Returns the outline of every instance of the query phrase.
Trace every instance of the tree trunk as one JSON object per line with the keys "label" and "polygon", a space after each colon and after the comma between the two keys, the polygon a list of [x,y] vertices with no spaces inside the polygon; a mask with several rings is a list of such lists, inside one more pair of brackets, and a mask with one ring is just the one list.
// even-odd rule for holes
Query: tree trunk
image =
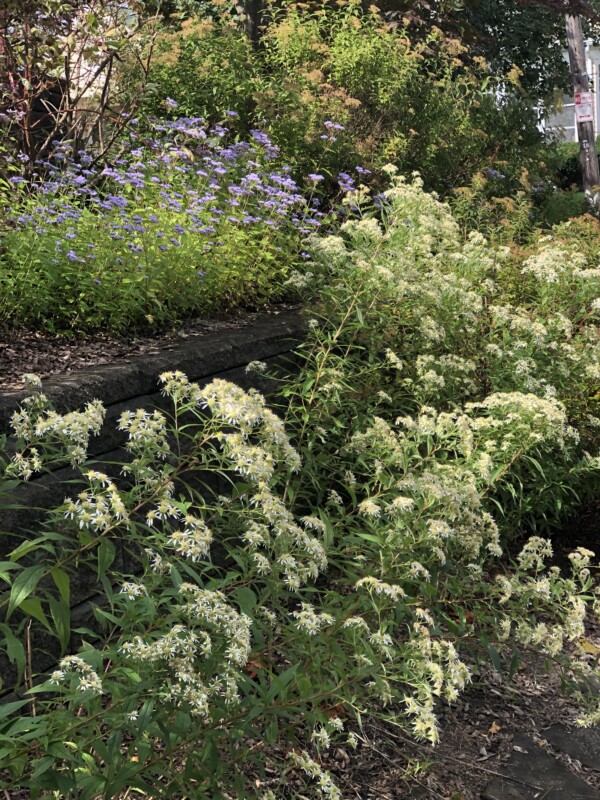
{"label": "tree trunk", "polygon": [[236,5],[237,12],[244,15],[244,29],[252,44],[256,47],[260,39],[263,8],[264,4],[263,0],[240,0]]}
{"label": "tree trunk", "polygon": [[580,147],[580,161],[582,170],[584,191],[589,202],[597,208],[600,206],[600,172],[595,143],[594,124],[593,120],[586,119],[587,115],[581,112],[585,109],[586,104],[578,101],[585,101],[586,97],[581,95],[590,92],[589,76],[587,71],[581,19],[580,15],[566,14],[566,25],[570,68],[573,82],[577,129]]}

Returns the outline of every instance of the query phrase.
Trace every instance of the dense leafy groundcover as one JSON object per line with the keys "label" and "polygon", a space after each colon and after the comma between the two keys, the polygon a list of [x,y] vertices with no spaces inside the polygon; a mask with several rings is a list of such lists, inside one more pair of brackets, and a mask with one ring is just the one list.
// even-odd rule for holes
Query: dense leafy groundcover
{"label": "dense leafy groundcover", "polygon": [[[481,656],[513,672],[530,651],[545,653],[549,665],[562,666],[582,700],[582,725],[599,720],[594,694],[584,692],[594,668],[571,662],[571,644],[583,635],[586,615],[599,611],[598,591],[589,572],[593,553],[578,548],[565,572],[552,565],[552,543],[540,534],[598,484],[599,273],[596,246],[582,236],[586,221],[557,229],[523,254],[490,247],[479,233],[463,238],[448,208],[414,181],[395,179],[373,209],[364,190],[347,195],[350,217],[337,235],[310,239],[312,260],[294,284],[316,281],[322,295],[302,350],[302,371],[282,382],[280,416],[268,408],[262,396],[218,379],[200,388],[178,372],[161,375],[162,388],[174,406],[170,418],[156,411],[123,413],[118,426],[128,435],[129,460],[109,476],[85,460],[89,440],[103,422],[101,404],[63,416],[51,411],[36,379],[29,377],[32,394],[12,420],[21,449],[5,466],[5,480],[27,479],[58,458],[82,466],[82,486],[66,486],[66,502],[0,566],[3,645],[18,669],[20,698],[0,710],[0,756],[4,787],[27,787],[34,797],[115,798],[126,788],[163,798],[289,797],[288,773],[305,775],[304,796],[340,798],[340,792],[318,763],[318,752],[339,740],[357,745],[353,730],[365,714],[381,714],[417,736],[437,741],[436,704],[456,700]],[[92,568],[105,599],[94,612],[103,633],[79,630],[84,645],[35,682],[28,673],[28,653],[51,632],[68,653],[70,579],[84,564]],[[122,573],[115,558],[119,541],[140,566],[136,573]],[[248,763],[264,778],[261,790],[248,777]]]}

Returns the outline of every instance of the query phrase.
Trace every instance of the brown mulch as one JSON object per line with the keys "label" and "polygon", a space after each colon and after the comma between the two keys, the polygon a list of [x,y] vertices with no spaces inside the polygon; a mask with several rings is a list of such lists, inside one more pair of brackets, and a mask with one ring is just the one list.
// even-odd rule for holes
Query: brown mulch
{"label": "brown mulch", "polygon": [[118,361],[125,362],[131,357],[146,354],[152,354],[175,345],[180,341],[195,337],[201,337],[223,330],[249,326],[258,318],[270,314],[277,315],[297,306],[279,304],[264,307],[257,311],[239,311],[215,317],[190,319],[167,331],[153,332],[143,335],[120,337],[99,333],[87,336],[77,335],[72,338],[35,331],[16,331],[0,330],[0,391],[22,390],[21,374],[34,373],[42,379],[61,374],[71,373],[79,369]]}

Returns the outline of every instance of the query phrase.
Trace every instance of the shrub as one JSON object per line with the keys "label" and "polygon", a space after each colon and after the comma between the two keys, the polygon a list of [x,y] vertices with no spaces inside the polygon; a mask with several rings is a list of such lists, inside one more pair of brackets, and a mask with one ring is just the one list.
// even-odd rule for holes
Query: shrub
{"label": "shrub", "polygon": [[541,205],[538,212],[539,222],[550,227],[554,226],[573,218],[581,216],[590,209],[583,192],[565,191],[557,191],[547,197]]}
{"label": "shrub", "polygon": [[496,170],[490,170],[474,175],[469,185],[457,188],[449,198],[449,203],[454,217],[459,224],[464,238],[471,232],[477,232],[484,235],[494,246],[524,244],[530,240],[534,232],[536,219],[530,186],[521,184],[514,191],[506,193],[504,183],[506,176]]}
{"label": "shrub", "polygon": [[278,10],[274,8],[258,49],[252,49],[243,33],[226,23],[186,23],[179,34],[166,34],[164,52],[148,76],[153,93],[147,107],[154,114],[170,95],[189,113],[218,121],[228,107],[240,113],[238,133],[246,136],[249,127],[262,125],[270,134],[298,178],[311,172],[322,172],[329,181],[328,191],[337,191],[336,178],[340,172],[351,172],[357,165],[371,170],[392,161],[405,173],[418,168],[428,187],[444,190],[467,182],[476,171],[502,163],[501,171],[518,174],[538,151],[541,138],[530,109],[519,97],[507,94],[500,105],[485,68],[465,66],[461,60],[464,48],[434,28],[425,41],[412,43],[407,30],[389,24],[373,9],[363,13],[355,3],[334,9],[324,5],[316,11],[296,3],[288,3]]}
{"label": "shrub", "polygon": [[[85,640],[78,655],[65,655],[55,670],[1,711],[0,765],[7,771],[6,787],[110,799],[126,788],[165,798],[181,792],[199,798],[216,791],[254,797],[247,764],[277,764],[279,782],[298,766],[320,782],[320,795],[338,797],[338,790],[306,750],[326,748],[342,736],[355,745],[351,717],[395,706],[395,722],[434,742],[438,739],[434,705],[440,696],[454,701],[467,682],[478,639],[500,669],[502,642],[510,638],[559,659],[563,641],[580,637],[592,586],[587,550],[574,554],[572,578],[544,566],[552,550],[548,541],[532,538],[523,549],[515,572],[490,580],[487,570],[499,571],[499,531],[485,506],[488,489],[523,458],[567,445],[566,415],[556,402],[520,395],[494,395],[456,415],[425,409],[393,426],[380,417],[362,418],[349,434],[347,451],[336,454],[322,503],[310,505],[300,459],[281,422],[258,396],[219,379],[200,389],[179,373],[165,373],[160,382],[175,406],[171,425],[160,412],[124,412],[118,426],[128,434],[127,480],[118,482],[96,469],[84,469],[84,488],[53,513],[38,539],[24,541],[2,565],[4,623],[0,629],[22,677],[29,656],[20,639],[27,629],[27,648],[33,648],[44,629],[68,645],[70,575],[85,565],[97,574],[106,600],[94,611],[106,633],[82,632]],[[66,419],[50,411],[42,395],[29,400],[14,421],[22,448],[7,473],[24,475],[43,466],[47,448],[66,445],[77,463],[86,457],[81,443],[97,427],[99,406]],[[297,441],[304,449],[310,441],[314,450],[306,466],[314,478],[323,416],[319,393],[335,399],[329,355],[337,344],[335,334],[317,339],[321,370],[306,372]],[[121,574],[114,557],[120,540],[139,562],[140,572]],[[286,760],[274,745],[281,736],[293,754]],[[226,495],[205,481],[220,476]],[[490,474],[485,457],[501,470]]]}
{"label": "shrub", "polygon": [[[343,320],[350,307],[350,318],[361,323],[347,328],[348,338],[339,340],[335,352],[345,353],[336,365],[342,381],[354,386],[358,397],[370,397],[376,404],[363,412],[381,414],[388,404],[397,416],[402,407],[408,413],[424,404],[449,412],[468,402],[480,402],[491,392],[517,392],[563,403],[582,440],[569,456],[546,456],[539,467],[532,461],[517,481],[517,503],[513,506],[505,496],[501,508],[510,518],[507,526],[513,531],[524,523],[539,525],[556,519],[560,512],[578,505],[576,487],[592,491],[595,478],[583,450],[597,448],[598,398],[595,387],[600,371],[598,356],[598,272],[573,241],[564,241],[563,229],[557,229],[555,238],[541,238],[534,252],[512,254],[507,247],[490,248],[483,236],[473,231],[464,243],[448,206],[422,191],[420,180],[410,183],[401,179],[377,201],[382,206],[383,224],[375,218],[351,219],[342,225],[340,237],[314,238],[312,251],[317,264],[334,281],[333,306],[325,311],[326,319]],[[327,430],[343,429],[334,406],[322,427]],[[394,355],[388,370],[381,368],[381,355],[386,348]],[[358,358],[347,379],[345,361],[349,353]],[[357,195],[350,196],[349,203],[361,202]],[[526,485],[527,504],[520,490]],[[323,395],[322,402],[329,409],[329,399]],[[359,377],[365,384],[355,388]]]}
{"label": "shrub", "polygon": [[[202,116],[211,124],[222,122],[226,111],[235,111],[238,117],[228,118],[228,125],[245,137],[253,125],[254,94],[258,75],[257,57],[248,38],[234,27],[216,24],[205,19],[199,20],[190,19],[184,22],[179,31],[162,30],[159,35],[150,73],[144,94],[143,113],[151,118],[163,117],[171,112],[166,98],[174,98],[178,103],[178,114],[194,117]],[[135,72],[128,79],[135,85]]]}
{"label": "shrub", "polygon": [[79,152],[77,161],[68,161],[59,148],[51,161],[37,168],[45,170],[41,183],[32,187],[18,177],[11,178],[13,185],[12,211],[2,236],[0,317],[13,325],[36,325],[50,330],[101,329],[122,332],[154,323],[170,323],[184,315],[263,302],[278,295],[290,264],[299,262],[302,236],[320,225],[320,211],[309,212],[287,168],[274,161],[277,151],[266,135],[254,130],[251,142],[228,143],[226,127],[204,128],[202,120],[183,118],[175,122],[153,123],[154,138],[133,134],[123,144],[113,166],[101,168],[89,153]]}
{"label": "shrub", "polygon": [[561,189],[568,190],[574,185],[582,189],[582,178],[579,151],[580,152],[579,144],[574,142],[562,142],[556,144],[555,148],[556,154],[556,160],[554,166],[557,186]]}

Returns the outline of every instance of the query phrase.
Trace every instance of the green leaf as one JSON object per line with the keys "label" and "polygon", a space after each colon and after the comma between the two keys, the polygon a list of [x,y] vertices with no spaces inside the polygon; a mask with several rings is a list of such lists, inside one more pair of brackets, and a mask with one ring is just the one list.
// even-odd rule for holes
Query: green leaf
{"label": "green leaf", "polygon": [[24,673],[26,662],[25,650],[23,644],[14,634],[12,630],[8,625],[0,624],[0,629],[4,635],[6,647],[6,653],[11,663],[16,665],[18,671],[17,684],[21,682]]}
{"label": "green leaf", "polygon": [[98,574],[98,579],[106,575],[115,558],[116,550],[114,543],[108,539],[103,539],[98,548],[98,562],[97,566]]}
{"label": "green leaf", "polygon": [[22,603],[37,587],[46,570],[44,566],[38,565],[26,568],[18,575],[14,582],[11,590],[9,603],[7,611],[7,621],[12,613],[16,608],[21,606]]}
{"label": "green leaf", "polygon": [[113,780],[107,783],[104,796],[113,798],[119,794],[121,790],[128,787],[136,776],[144,767],[143,765],[135,762],[121,765],[119,770]]}
{"label": "green leaf", "polygon": [[4,719],[30,702],[30,700],[26,699],[12,702],[4,704],[5,703],[0,704],[0,719]]}
{"label": "green leaf", "polygon": [[57,567],[51,571],[51,575],[57,587],[61,597],[68,605],[70,601],[70,579],[67,573],[63,570]]}
{"label": "green leaf", "polygon": [[29,553],[41,549],[45,549],[53,553],[54,549],[50,542],[64,542],[68,538],[60,534],[52,533],[48,532],[42,536],[24,542],[9,554],[12,561],[16,561]]}
{"label": "green leaf", "polygon": [[61,600],[60,601],[51,596],[48,600],[51,614],[63,653],[67,648],[70,640],[71,630],[71,614],[68,602]]}
{"label": "green leaf", "polygon": [[236,598],[241,611],[248,616],[252,616],[252,612],[257,604],[257,598],[255,593],[248,587],[240,587],[236,593]]}
{"label": "green leaf", "polygon": [[207,737],[204,744],[202,756],[202,761],[206,771],[215,776],[219,771],[219,753],[214,736]]}
{"label": "green leaf", "polygon": [[143,704],[136,721],[138,733],[140,735],[145,731],[150,721],[151,721],[154,707],[154,701],[150,699]]}
{"label": "green leaf", "polygon": [[366,541],[372,542],[376,544],[381,545],[382,541],[381,537],[375,535],[363,533],[356,533],[357,537]]}
{"label": "green leaf", "polygon": [[271,678],[273,683],[265,698],[265,702],[272,702],[277,697],[285,698],[286,690],[287,687],[294,677],[300,664],[294,664],[279,675],[272,674]]}
{"label": "green leaf", "polygon": [[116,625],[120,625],[121,621],[118,617],[111,613],[104,610],[97,606],[95,606],[93,610],[95,617],[101,622],[103,618]]}
{"label": "green leaf", "polygon": [[44,756],[35,762],[35,767],[32,774],[32,779],[34,781],[42,775],[55,764],[55,758],[52,756]]}
{"label": "green leaf", "polygon": [[277,718],[273,718],[267,725],[265,729],[264,737],[267,744],[273,744],[277,741],[279,733],[279,727]]}
{"label": "green leaf", "polygon": [[516,646],[514,649],[509,667],[508,674],[509,680],[512,680],[518,669],[521,662],[521,654],[519,649]]}
{"label": "green leaf", "polygon": [[10,585],[12,581],[9,573],[12,570],[19,569],[20,565],[12,562],[4,561],[0,563],[0,580],[4,581]]}
{"label": "green leaf", "polygon": [[481,636],[480,639],[484,648],[488,654],[493,665],[497,672],[501,675],[503,674],[503,668],[499,653],[493,645],[489,642],[485,636]]}
{"label": "green leaf", "polygon": [[42,606],[40,598],[36,597],[28,597],[19,604],[20,611],[27,615],[36,619],[43,624],[48,631],[52,632],[52,628]]}

